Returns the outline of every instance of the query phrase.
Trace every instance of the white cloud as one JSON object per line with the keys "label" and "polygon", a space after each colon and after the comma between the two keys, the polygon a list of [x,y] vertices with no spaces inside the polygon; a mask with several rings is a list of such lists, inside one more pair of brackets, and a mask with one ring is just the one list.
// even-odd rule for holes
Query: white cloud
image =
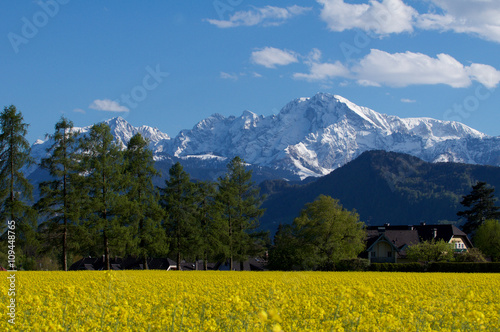
{"label": "white cloud", "polygon": [[384,85],[396,87],[403,87],[411,85],[422,85],[445,84],[455,88],[469,87],[473,79],[490,88],[495,87],[500,81],[500,72],[491,66],[479,64],[472,64],[469,66],[465,66],[451,56],[446,54],[438,54],[436,58],[420,53],[407,52],[391,54],[380,50],[372,49],[370,53],[366,56],[356,65],[351,68],[352,73],[357,79],[359,84],[366,85],[379,86]]}
{"label": "white cloud", "polygon": [[381,35],[393,33],[409,32],[413,31],[413,22],[414,18],[418,13],[415,9],[407,5],[401,0],[382,0],[382,2],[374,0],[369,1],[369,4],[348,4],[341,0],[318,0],[316,1],[324,6],[321,12],[321,17],[327,24],[330,30],[339,32],[351,29],[361,29],[365,31],[371,31]]}
{"label": "white cloud", "polygon": [[76,113],[86,114],[85,110],[78,108],[77,108],[72,111]]}
{"label": "white cloud", "polygon": [[414,53],[410,52],[390,54],[380,50],[372,49],[370,53],[351,69],[356,73],[359,84],[377,86],[385,85],[399,87],[418,84],[447,84],[453,87],[466,87],[471,83],[463,65],[449,55],[443,54],[439,54],[435,59],[421,53]]}
{"label": "white cloud", "polygon": [[238,75],[233,73],[220,72],[220,78],[225,79],[238,80]]}
{"label": "white cloud", "polygon": [[304,62],[309,66],[309,73],[294,73],[293,77],[296,79],[304,79],[308,81],[323,81],[337,77],[349,77],[349,70],[342,64],[338,60],[334,63],[321,63],[321,52],[317,49],[313,49],[309,54],[307,58]]}
{"label": "white cloud", "polygon": [[350,73],[338,60],[334,63],[312,63],[310,67],[310,72],[306,74],[307,73],[294,73],[293,77],[297,79],[304,79],[310,81],[322,81],[333,78],[338,77],[345,77]]}
{"label": "white cloud", "polygon": [[468,67],[466,69],[470,77],[474,80],[479,82],[488,88],[495,88],[500,81],[500,72],[493,67],[488,65],[481,64],[477,64],[473,63]]}
{"label": "white cloud", "polygon": [[95,99],[89,106],[90,109],[98,110],[99,111],[120,112],[129,112],[128,108],[124,106],[121,106],[117,101],[113,101],[109,99],[102,99],[104,100]]}
{"label": "white cloud", "polygon": [[420,28],[430,30],[453,31],[457,33],[468,33],[473,34],[490,41],[500,42],[500,6],[498,0],[429,0],[444,13],[428,13],[420,15],[417,20],[416,25]]}
{"label": "white cloud", "polygon": [[294,17],[302,14],[312,9],[295,5],[284,8],[272,6],[266,6],[262,8],[257,8],[247,11],[239,11],[235,13],[227,20],[206,19],[206,21],[220,28],[229,28],[243,26],[253,26],[257,25],[268,26],[275,26],[283,24],[288,20]]}
{"label": "white cloud", "polygon": [[[356,81],[359,85],[370,86],[379,86],[402,87],[413,85],[432,85],[443,84],[455,88],[462,88],[469,87],[474,80],[490,89],[497,87],[500,82],[500,71],[490,65],[473,63],[467,66],[463,64],[450,55],[442,53],[434,57],[421,53],[416,53],[408,51],[403,53],[390,53],[376,49],[371,49],[370,53],[350,66],[339,61],[321,61],[322,56],[321,51],[315,48],[305,57],[292,51],[267,47],[258,51],[253,52],[251,58],[254,63],[270,68],[274,68],[278,65],[285,65],[300,61],[309,68],[309,72],[295,72],[292,78],[312,82],[328,83],[335,78],[342,78]],[[415,102],[408,99],[402,99],[401,102]]]}
{"label": "white cloud", "polygon": [[427,0],[429,7],[428,11],[420,13],[414,8],[406,4],[401,0],[365,0],[365,3],[349,4],[342,0],[317,0],[323,7],[321,11],[321,17],[327,24],[330,30],[339,32],[352,29],[360,29],[382,35],[394,33],[411,32],[416,28],[427,30],[452,31],[458,33],[465,33],[472,34],[484,39],[500,43],[500,6],[498,0]]}
{"label": "white cloud", "polygon": [[294,52],[286,50],[281,50],[276,48],[270,47],[265,47],[265,48],[252,52],[251,57],[251,61],[256,64],[264,66],[268,68],[274,68],[278,65],[286,65],[298,62],[297,56]]}
{"label": "white cloud", "polygon": [[414,103],[417,101],[415,100],[414,100],[406,98],[402,98],[400,101],[404,103]]}

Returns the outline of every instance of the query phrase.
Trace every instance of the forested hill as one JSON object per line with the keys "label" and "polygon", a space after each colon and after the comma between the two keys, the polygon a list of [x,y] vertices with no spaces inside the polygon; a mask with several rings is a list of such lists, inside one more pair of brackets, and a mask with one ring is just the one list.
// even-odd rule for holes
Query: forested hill
{"label": "forested hill", "polygon": [[350,210],[355,209],[360,215],[360,219],[369,225],[388,223],[396,225],[415,224],[422,222],[433,223],[444,220],[457,221],[456,212],[462,209],[460,203],[462,196],[468,194],[476,181],[484,181],[497,188],[497,198],[500,188],[500,167],[474,165],[454,163],[428,163],[410,155],[383,151],[368,151],[349,163],[316,181],[303,185],[290,185],[283,180],[266,181],[261,184],[261,192],[269,195],[263,206],[267,210],[261,220],[261,227],[274,232],[279,224],[291,223],[307,202],[311,202],[320,194],[328,195],[340,200],[341,205]]}

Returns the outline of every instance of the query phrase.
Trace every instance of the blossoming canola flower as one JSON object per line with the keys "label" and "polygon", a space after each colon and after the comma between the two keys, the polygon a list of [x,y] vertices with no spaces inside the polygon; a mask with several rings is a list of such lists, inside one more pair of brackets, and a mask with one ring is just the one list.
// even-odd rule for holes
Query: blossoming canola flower
{"label": "blossoming canola flower", "polygon": [[[166,271],[82,271],[78,272],[17,272],[17,308],[15,326],[7,322],[6,304],[2,306],[3,318],[0,323],[0,331],[6,331],[482,331],[500,331],[500,279],[498,274],[440,274],[348,272],[234,272],[194,271],[190,272]],[[0,293],[2,303],[8,303],[6,279]]]}

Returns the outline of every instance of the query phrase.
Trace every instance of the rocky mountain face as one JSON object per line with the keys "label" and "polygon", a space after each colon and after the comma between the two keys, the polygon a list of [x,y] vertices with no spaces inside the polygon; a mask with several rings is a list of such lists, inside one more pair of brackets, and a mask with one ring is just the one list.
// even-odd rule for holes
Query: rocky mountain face
{"label": "rocky mountain face", "polygon": [[[457,122],[443,121],[427,118],[402,118],[378,113],[368,108],[358,106],[343,97],[323,93],[319,93],[310,98],[301,98],[291,101],[276,115],[264,117],[245,110],[240,117],[225,117],[217,113],[199,123],[189,130],[182,130],[174,139],[155,128],[145,126],[135,127],[119,117],[107,121],[117,141],[124,147],[132,136],[138,132],[148,139],[158,165],[167,166],[178,160],[188,169],[196,170],[198,179],[212,179],[224,171],[228,161],[235,156],[239,156],[252,166],[259,179],[285,178],[289,180],[303,179],[310,176],[317,177],[325,175],[353,160],[365,151],[380,150],[406,153],[430,162],[444,161],[500,166],[500,137],[491,137]],[[33,157],[38,161],[43,157],[50,141],[37,141],[32,148]],[[204,166],[210,168],[210,173],[200,171]],[[85,133],[89,128],[74,128]],[[33,167],[26,172],[31,173],[37,169]]]}

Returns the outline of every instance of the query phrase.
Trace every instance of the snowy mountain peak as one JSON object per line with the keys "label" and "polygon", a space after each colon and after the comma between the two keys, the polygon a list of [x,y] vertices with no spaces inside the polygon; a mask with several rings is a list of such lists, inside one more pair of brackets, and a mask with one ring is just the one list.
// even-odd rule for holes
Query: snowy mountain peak
{"label": "snowy mountain peak", "polygon": [[244,110],[241,116],[241,117],[246,118],[258,118],[258,115],[248,110]]}
{"label": "snowy mountain peak", "polygon": [[125,148],[131,138],[138,133],[140,133],[144,139],[148,140],[150,144],[150,147],[154,147],[156,145],[161,141],[170,140],[170,137],[156,128],[144,125],[137,127],[133,126],[121,117],[116,117],[105,121],[110,127],[111,131],[115,137],[116,142],[122,146],[122,148]]}
{"label": "snowy mountain peak", "polygon": [[[464,162],[481,163],[484,153],[479,157],[475,151],[466,149],[467,141],[489,138],[484,134],[457,122],[449,122],[425,118],[404,119],[379,113],[366,107],[359,106],[341,96],[324,93],[319,93],[309,98],[299,98],[290,102],[275,116],[264,117],[245,110],[240,117],[212,116],[200,122],[191,130],[185,130],[172,142],[172,153],[179,157],[209,154],[228,158],[238,155],[251,164],[291,170],[301,177],[324,175],[352,160],[364,151],[377,149],[408,153],[429,161],[446,160]],[[484,152],[487,154],[499,152]],[[500,150],[498,146],[494,150]]]}
{"label": "snowy mountain peak", "polygon": [[[149,148],[155,153],[160,153],[164,151],[165,147],[169,145],[171,139],[167,134],[163,133],[158,129],[144,125],[140,127],[134,127],[124,119],[121,117],[117,117],[104,121],[110,128],[116,142],[124,149],[127,145],[129,141],[135,134],[140,133],[145,139],[149,141]],[[53,140],[49,139],[45,141],[37,140],[31,147],[31,154],[36,164],[39,164],[42,158],[47,157],[47,149],[53,144]],[[92,126],[88,126],[86,127],[74,127],[72,132],[78,132],[82,136],[88,132]],[[24,170],[26,176],[36,170],[36,165],[33,167],[29,167]]]}
{"label": "snowy mountain peak", "polygon": [[120,116],[119,116],[112,118],[105,121],[104,122],[108,124],[110,126],[124,126],[128,125],[128,123],[125,119]]}
{"label": "snowy mountain peak", "polygon": [[[379,113],[366,107],[359,106],[341,96],[324,93],[319,93],[309,98],[299,98],[287,103],[278,114],[266,117],[258,115],[250,111],[243,111],[240,117],[232,116],[226,117],[217,113],[199,122],[191,129],[183,130],[173,139],[157,129],[148,126],[134,127],[121,117],[114,118],[107,121],[117,141],[124,147],[133,135],[139,132],[149,141],[156,161],[176,158],[188,162],[210,161],[223,163],[235,156],[240,156],[249,164],[275,170],[280,174],[294,174],[301,178],[324,175],[354,159],[366,150],[382,150],[406,153],[430,162],[449,161],[500,166],[500,137],[490,137],[461,123],[425,118],[402,118]],[[37,160],[43,156],[50,142],[35,142],[32,148],[32,154]],[[84,134],[90,127],[74,128]]]}
{"label": "snowy mountain peak", "polygon": [[224,116],[218,113],[214,113],[209,117],[199,122],[194,126],[193,130],[198,129],[200,130],[213,128],[215,124],[225,120]]}

